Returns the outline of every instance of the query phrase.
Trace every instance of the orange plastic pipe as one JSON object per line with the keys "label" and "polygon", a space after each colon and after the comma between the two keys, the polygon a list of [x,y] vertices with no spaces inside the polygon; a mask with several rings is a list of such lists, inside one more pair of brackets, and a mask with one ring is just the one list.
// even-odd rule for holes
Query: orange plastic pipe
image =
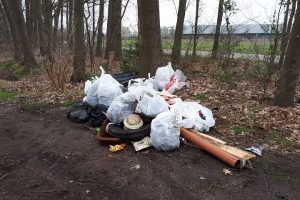
{"label": "orange plastic pipe", "polygon": [[240,169],[240,159],[235,156],[221,149],[198,136],[193,133],[189,131],[184,128],[181,128],[180,131],[180,135],[198,146],[209,153],[213,155],[219,159],[223,161],[227,164],[234,168],[239,169]]}

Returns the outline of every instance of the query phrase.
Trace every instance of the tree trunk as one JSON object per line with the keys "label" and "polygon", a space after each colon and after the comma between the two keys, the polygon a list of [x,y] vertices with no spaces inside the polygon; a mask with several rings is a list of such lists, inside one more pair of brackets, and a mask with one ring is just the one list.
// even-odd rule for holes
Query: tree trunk
{"label": "tree trunk", "polygon": [[12,14],[9,9],[8,5],[7,0],[1,0],[6,17],[9,24],[9,27],[13,43],[14,59],[17,61],[21,62],[22,60],[22,53],[20,45],[20,39],[17,33],[16,26],[15,22],[12,17]]}
{"label": "tree trunk", "polygon": [[181,53],[181,45],[183,30],[185,14],[186,6],[186,0],[179,0],[179,7],[178,11],[177,18],[176,26],[174,39],[172,51],[172,62],[178,64],[180,63]]}
{"label": "tree trunk", "polygon": [[52,21],[52,4],[51,0],[43,0],[43,6],[42,4],[43,9],[44,27],[45,45],[45,52],[49,61],[52,62],[53,62],[52,45],[53,40],[52,36],[53,32]]}
{"label": "tree trunk", "polygon": [[63,4],[62,4],[60,16],[60,27],[61,41],[63,46],[64,38],[64,21],[63,23],[64,17],[64,8]]}
{"label": "tree trunk", "polygon": [[17,0],[5,0],[8,4],[10,13],[12,13],[12,18],[14,21],[16,26],[16,30],[17,34],[20,39],[20,43],[22,52],[24,57],[24,66],[23,70],[28,73],[32,69],[38,66],[33,54],[32,48],[30,44],[26,28],[25,20],[22,12],[21,1]]}
{"label": "tree trunk", "polygon": [[281,34],[281,38],[280,51],[279,66],[281,67],[283,63],[284,56],[286,47],[286,44],[288,40],[287,28],[288,22],[289,10],[290,0],[287,0],[287,2],[285,12],[283,24]]}
{"label": "tree trunk", "polygon": [[[10,45],[13,43],[9,28],[9,23],[5,14],[1,1],[0,2],[0,27],[3,27],[0,30],[0,50],[1,48],[2,42],[6,44],[9,49],[15,51],[14,48],[13,46]],[[15,61],[16,59],[15,53],[14,52]]]}
{"label": "tree trunk", "polygon": [[68,43],[69,49],[73,49],[73,10],[74,0],[69,0],[69,6],[68,21]]}
{"label": "tree trunk", "polygon": [[219,0],[218,14],[216,28],[214,38],[214,40],[212,52],[212,59],[216,59],[218,54],[219,44],[220,33],[222,21],[223,13],[223,4],[224,0]]}
{"label": "tree trunk", "polygon": [[[300,42],[300,9],[298,5],[296,13],[294,24],[290,35],[286,53],[284,61],[280,78],[278,83],[274,101],[275,105],[283,107],[288,107],[294,105],[294,97],[296,92],[296,88],[299,77],[300,69],[300,48],[299,50]],[[298,0],[298,4],[299,6],[300,0]]]}
{"label": "tree trunk", "polygon": [[292,5],[291,12],[290,12],[288,24],[287,29],[287,34],[290,34],[293,21],[295,13],[297,2],[297,0],[292,0]]}
{"label": "tree trunk", "polygon": [[193,60],[195,60],[196,56],[197,47],[198,31],[198,26],[199,10],[199,6],[200,0],[196,0],[196,8],[195,23],[194,33],[193,40],[193,53],[192,51]]}
{"label": "tree trunk", "polygon": [[71,79],[71,81],[76,82],[84,81],[85,79],[85,62],[84,33],[84,0],[75,0],[74,3],[74,32],[73,36],[74,40],[73,55],[73,73]]}
{"label": "tree trunk", "polygon": [[103,30],[104,14],[104,8],[105,0],[100,0],[99,10],[98,27],[97,41],[96,50],[95,56],[98,57],[102,57],[102,46],[103,34]]}
{"label": "tree trunk", "polygon": [[26,27],[30,41],[31,45],[33,42],[33,24],[32,7],[32,1],[30,0],[25,0],[25,6],[26,10],[25,11],[26,23]]}
{"label": "tree trunk", "polygon": [[159,0],[138,0],[138,13],[139,35],[139,76],[143,77],[147,77],[147,74],[150,73],[154,75],[158,66],[162,64],[162,56],[161,35],[160,28],[159,5]]}
{"label": "tree trunk", "polygon": [[108,19],[107,32],[106,49],[105,54],[105,58],[109,57],[110,52],[113,52],[114,57],[112,58],[115,60],[122,60],[122,56],[121,31],[121,16],[122,0],[110,0],[109,3]]}
{"label": "tree trunk", "polygon": [[57,41],[57,38],[58,26],[60,13],[62,9],[63,5],[63,0],[58,0],[56,4],[56,8],[54,10],[53,20],[54,22],[53,32],[52,41],[53,42],[52,47],[53,48],[52,51],[55,51],[58,39]]}
{"label": "tree trunk", "polygon": [[41,2],[40,0],[34,0],[35,2],[36,7],[37,11],[37,19],[38,31],[39,43],[40,49],[40,53],[42,56],[46,55],[45,37],[44,34],[44,25],[42,9]]}

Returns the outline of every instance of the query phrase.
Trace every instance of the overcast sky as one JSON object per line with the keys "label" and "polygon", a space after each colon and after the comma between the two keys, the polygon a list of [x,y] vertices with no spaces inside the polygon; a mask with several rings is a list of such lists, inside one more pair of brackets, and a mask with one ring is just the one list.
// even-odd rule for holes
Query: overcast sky
{"label": "overcast sky", "polygon": [[[278,5],[279,0],[236,0],[238,10],[231,20],[231,24],[246,24],[255,23],[254,20],[260,23],[270,23],[270,18],[273,14],[274,10]],[[176,11],[174,5],[173,0],[159,0],[160,6],[160,26],[176,26]],[[202,9],[201,15],[199,19],[199,24],[215,24],[217,16],[218,4],[219,0],[200,0]],[[122,22],[124,26],[129,26],[135,29],[137,28],[137,9],[136,0],[130,0],[126,13]],[[195,0],[190,0],[191,4],[186,11],[185,24],[193,23],[195,15]],[[174,0],[176,8],[178,9],[178,0]]]}

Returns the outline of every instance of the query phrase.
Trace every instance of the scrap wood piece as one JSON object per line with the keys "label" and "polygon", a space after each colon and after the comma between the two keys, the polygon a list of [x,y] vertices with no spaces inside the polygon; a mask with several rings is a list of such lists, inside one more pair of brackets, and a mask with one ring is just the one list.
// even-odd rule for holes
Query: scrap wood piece
{"label": "scrap wood piece", "polygon": [[206,139],[215,144],[226,144],[226,142],[215,137],[211,136],[207,134],[206,134],[193,130],[190,131],[196,134],[205,139]]}
{"label": "scrap wood piece", "polygon": [[120,151],[121,150],[125,148],[126,144],[124,142],[123,144],[117,145],[109,145],[110,147],[109,146],[109,151],[114,152]]}
{"label": "scrap wood piece", "polygon": [[219,148],[218,146],[211,143],[188,130],[184,128],[180,128],[180,135],[185,138],[194,143],[201,148],[211,154],[218,158],[232,167],[238,169],[240,169],[240,159],[237,157]]}
{"label": "scrap wood piece", "polygon": [[255,155],[251,153],[232,146],[226,145],[226,142],[218,139],[218,138],[213,137],[203,133],[198,132],[193,130],[192,132],[196,135],[202,138],[207,141],[212,143],[217,146],[221,149],[239,158],[241,162],[241,168],[245,167],[246,166],[250,168],[252,168],[252,165],[250,160],[256,157]]}

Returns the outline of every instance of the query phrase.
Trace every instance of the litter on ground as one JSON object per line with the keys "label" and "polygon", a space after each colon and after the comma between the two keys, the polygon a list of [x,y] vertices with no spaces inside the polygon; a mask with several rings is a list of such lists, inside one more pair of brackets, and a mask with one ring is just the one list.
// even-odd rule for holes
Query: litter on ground
{"label": "litter on ground", "polygon": [[[176,91],[189,86],[187,78],[181,70],[174,70],[169,62],[168,65],[158,68],[153,78],[149,73],[147,78],[133,78],[133,75],[126,73],[114,75],[106,74],[102,67],[100,67],[102,72],[100,77],[94,77],[90,80],[86,81],[84,91],[86,96],[82,102],[74,106],[68,111],[67,115],[73,122],[82,123],[88,122],[97,129],[92,129],[101,145],[109,145],[110,152],[116,152],[125,148],[126,144],[132,144],[136,152],[141,151],[147,148],[153,147],[159,151],[172,151],[180,148],[180,144],[185,145],[190,143],[209,153],[227,164],[233,168],[240,169],[245,167],[252,168],[251,160],[256,156],[249,151],[261,156],[261,149],[252,147],[250,148],[245,148],[246,151],[228,145],[223,141],[208,134],[211,128],[215,126],[215,120],[213,116],[213,112],[208,108],[196,102],[186,102],[174,94]],[[223,173],[232,175],[231,171],[224,168]]]}

